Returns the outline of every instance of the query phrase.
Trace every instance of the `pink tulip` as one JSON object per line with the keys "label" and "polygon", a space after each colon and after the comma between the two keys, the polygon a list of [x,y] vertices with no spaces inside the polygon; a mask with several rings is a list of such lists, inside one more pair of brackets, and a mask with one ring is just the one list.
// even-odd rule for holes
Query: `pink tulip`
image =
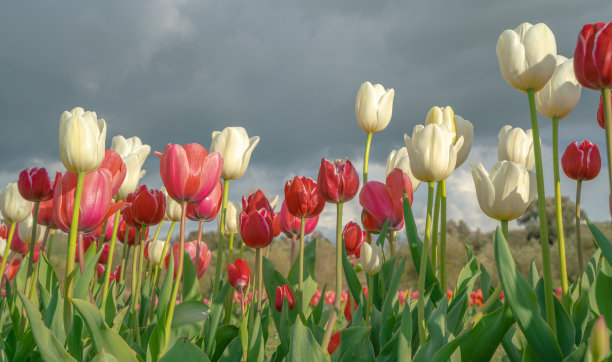
{"label": "pink tulip", "polygon": [[[198,279],[200,279],[208,268],[211,258],[211,254],[206,243],[202,242],[200,244],[198,262],[199,270],[198,268],[197,275]],[[196,262],[196,255],[197,241],[185,242],[185,250],[188,254],[195,268]],[[179,249],[179,243],[174,243],[171,248],[173,254],[174,264],[174,279],[178,271]],[[165,267],[168,268],[169,258],[169,254],[167,254],[165,258]]]}
{"label": "pink tulip", "polygon": [[218,180],[214,188],[205,198],[198,202],[194,203],[188,203],[186,211],[186,217],[191,220],[196,221],[202,220],[207,222],[215,219],[221,207],[223,194],[223,187],[221,181]]}
{"label": "pink tulip", "polygon": [[393,231],[400,230],[403,226],[404,222],[403,213],[403,195],[404,189],[407,193],[409,202],[412,204],[413,195],[411,182],[409,176],[401,170],[396,168],[387,177],[386,184],[376,181],[367,182],[362,189],[359,196],[360,205],[363,207],[362,218],[365,229],[375,232],[380,232],[386,221],[389,220],[388,230]]}
{"label": "pink tulip", "polygon": [[[299,236],[300,232],[301,223],[301,219],[292,215],[288,210],[285,201],[283,201],[279,215],[279,225],[280,229],[287,237],[291,238],[295,236]],[[318,214],[317,216],[310,218],[305,219],[305,235],[311,234],[315,229],[319,219]]]}

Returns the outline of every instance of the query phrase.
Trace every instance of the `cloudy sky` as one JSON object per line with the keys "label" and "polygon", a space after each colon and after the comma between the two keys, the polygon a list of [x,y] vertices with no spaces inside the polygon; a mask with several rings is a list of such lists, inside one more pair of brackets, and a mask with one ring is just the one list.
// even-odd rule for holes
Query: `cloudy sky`
{"label": "cloudy sky", "polygon": [[[474,124],[475,138],[470,158],[449,180],[449,218],[465,220],[472,228],[490,229],[495,225],[479,210],[468,162],[482,162],[488,170],[496,161],[497,132],[506,124],[530,129],[527,96],[508,85],[501,77],[494,48],[501,32],[525,22],[545,22],[555,34],[559,54],[572,57],[582,24],[610,20],[602,15],[612,13],[610,0],[576,1],[363,1],[359,0],[263,1],[115,0],[107,1],[10,1],[0,4],[0,123],[0,185],[15,181],[22,168],[44,165],[51,169],[63,169],[58,152],[58,126],[61,113],[78,105],[96,112],[108,122],[107,147],[114,135],[138,136],[154,150],[162,151],[166,144],[197,142],[209,148],[212,131],[239,125],[261,138],[244,178],[231,183],[230,198],[236,201],[253,186],[281,194],[285,180],[299,174],[316,178],[321,158],[349,158],[361,168],[366,135],[355,122],[354,101],[361,82],[370,81],[395,89],[393,117],[387,129],[374,136],[370,162],[370,179],[383,180],[387,153],[403,145],[403,135],[423,121],[430,107],[448,105]],[[594,119],[600,94],[584,88],[579,106],[560,125],[560,151],[572,141],[587,139],[605,148],[604,134]],[[583,187],[583,206],[594,220],[609,220],[605,164],[600,176]],[[551,121],[539,116],[546,168],[547,195],[552,195]],[[159,162],[152,154],[144,167],[149,171],[143,182],[160,188]],[[321,219],[322,230],[327,234],[335,224],[334,208],[328,206]],[[415,215],[423,218],[426,193],[424,186],[415,193]],[[562,193],[574,197],[576,184],[562,175]],[[345,221],[358,218],[359,205],[354,202],[346,208]]]}

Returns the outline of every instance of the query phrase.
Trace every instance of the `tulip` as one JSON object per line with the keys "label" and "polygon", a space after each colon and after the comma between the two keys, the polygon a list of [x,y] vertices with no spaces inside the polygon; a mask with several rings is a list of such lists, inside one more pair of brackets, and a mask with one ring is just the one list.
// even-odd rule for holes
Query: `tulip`
{"label": "tulip", "polygon": [[341,334],[340,336],[341,331],[336,331],[331,337],[327,350],[330,356],[331,356],[340,344],[341,340]]}
{"label": "tulip", "polygon": [[214,189],[202,200],[196,203],[191,203],[187,205],[187,218],[194,221],[212,221],[218,213],[221,207],[223,192],[223,187],[221,182],[219,179]]}
{"label": "tulip", "polygon": [[457,154],[462,147],[464,141],[462,136],[453,141],[455,134],[445,126],[432,123],[425,126],[419,125],[414,127],[412,138],[405,134],[404,138],[408,152],[410,161],[411,169],[415,177],[423,182],[427,182],[440,181],[448,178],[455,168],[457,159]]}
{"label": "tulip", "polygon": [[370,244],[366,243],[362,243],[360,250],[360,255],[358,261],[366,272],[368,274],[373,275],[379,272],[382,267],[382,251],[380,247],[374,243]]}
{"label": "tulip", "polygon": [[219,153],[215,152],[208,154],[204,147],[198,144],[193,143],[182,146],[175,144],[169,144],[161,155],[160,170],[162,181],[170,197],[179,202],[186,202],[191,203],[200,201],[210,193],[214,188],[221,174],[223,166],[223,161]]}
{"label": "tulip", "polygon": [[472,123],[458,115],[457,116],[449,105],[443,108],[435,106],[431,108],[426,117],[426,124],[432,124],[445,125],[449,131],[454,132],[454,142],[463,137],[463,143],[457,153],[455,168],[458,168],[467,158],[471,149],[474,134],[473,133],[473,127]]}
{"label": "tulip", "polygon": [[574,55],[574,70],[576,77],[581,84],[588,88],[598,90],[604,88],[612,88],[612,23],[601,23],[589,24],[584,25],[579,35]]}
{"label": "tulip", "polygon": [[223,170],[221,176],[226,180],[233,180],[241,178],[244,174],[249,163],[252,152],[259,142],[259,136],[249,138],[246,130],[242,127],[227,127],[220,132],[215,130],[212,135],[212,143],[210,147],[210,152],[218,152],[221,156],[223,160]]}
{"label": "tulip", "polygon": [[[28,247],[29,249],[28,244],[24,243],[19,237],[19,224],[16,224],[16,226],[12,241],[9,247],[11,251],[24,255],[27,253]],[[8,241],[8,237],[7,235],[7,239]]]}
{"label": "tulip", "polygon": [[[126,230],[128,234],[127,239],[127,245],[138,245],[139,241],[137,238],[137,225],[131,226],[128,224],[124,217],[124,214],[128,208],[125,208],[120,215],[119,224],[117,233],[117,237],[120,242],[124,243],[126,240]],[[148,228],[146,228],[145,236],[142,238],[145,239],[148,237]],[[123,246],[126,247],[126,245]]]}
{"label": "tulip", "polygon": [[344,228],[342,234],[344,242],[345,249],[347,254],[352,256],[355,258],[359,258],[361,245],[366,241],[366,232],[357,224],[353,222],[349,222]]}
{"label": "tulip", "polygon": [[604,361],[610,352],[610,333],[606,324],[603,313],[597,319],[593,326],[590,339],[589,340],[589,347],[593,361]]}
{"label": "tulip", "polygon": [[557,51],[554,34],[545,24],[541,23],[535,25],[524,23],[514,30],[510,29],[504,31],[500,36],[497,43],[496,51],[501,73],[504,79],[511,85],[521,91],[525,92],[531,88],[537,91],[541,90],[553,74],[556,63],[555,59]]}
{"label": "tulip", "polygon": [[247,191],[246,195],[247,197],[253,194],[259,190],[261,191],[269,202],[270,205],[273,210],[275,210],[279,197],[278,195],[273,195],[268,191],[264,189],[259,189],[252,187]]}
{"label": "tulip", "polygon": [[388,156],[385,171],[385,177],[387,177],[395,168],[399,168],[408,175],[411,181],[413,188],[413,193],[417,189],[421,182],[414,177],[410,168],[410,162],[407,149],[406,147],[402,147],[398,149],[391,151]]}
{"label": "tulip", "polygon": [[603,95],[600,95],[600,100],[598,109],[597,114],[597,119],[599,126],[603,129],[607,128],[606,127],[605,125],[604,106],[604,102]]}
{"label": "tulip", "polygon": [[161,263],[163,252],[165,242],[162,240],[156,240],[147,242],[144,252],[145,258],[151,261],[153,264],[158,265]]}
{"label": "tulip", "polygon": [[317,181],[317,189],[324,200],[331,203],[340,203],[349,201],[353,199],[359,189],[359,175],[348,158],[344,160],[336,160],[333,164],[326,159],[322,159]]}
{"label": "tulip", "polygon": [[242,197],[243,210],[240,214],[240,233],[244,243],[249,247],[258,249],[268,246],[271,242],[273,238],[273,223],[274,213],[262,191],[258,191],[247,198]]}
{"label": "tulip", "polygon": [[23,198],[19,192],[17,183],[9,183],[0,193],[0,211],[5,221],[9,223],[19,223],[32,214],[33,203]]}
{"label": "tulip", "polygon": [[552,119],[554,116],[558,119],[562,119],[568,115],[575,107],[580,99],[581,87],[574,73],[574,60],[557,54],[556,61],[557,65],[551,78],[541,90],[535,94],[536,107],[539,112],[545,116]]}
{"label": "tulip", "polygon": [[[198,265],[197,276],[199,280],[203,275],[207,269],[209,265],[211,257],[211,253],[207,247],[206,243],[202,243],[199,250],[199,254],[196,259],[196,241],[185,242],[185,250],[188,254],[195,268],[196,262]],[[178,260],[179,247],[179,243],[174,243],[171,248],[173,255],[173,260]],[[174,263],[174,278],[176,279],[178,271],[178,263]],[[168,268],[169,258],[169,254],[167,254],[164,259],[165,267]]]}
{"label": "tulip", "polygon": [[100,164],[100,168],[105,168],[109,170],[111,174],[112,178],[111,185],[111,191],[112,195],[116,194],[124,182],[127,172],[127,167],[120,155],[116,152],[112,150],[105,150],[105,156],[101,165]]}
{"label": "tulip", "polygon": [[[226,213],[223,231],[224,231],[224,235],[229,237],[232,234],[239,232],[239,214],[237,209],[234,203],[228,201],[226,208]],[[220,231],[221,229],[221,219],[219,216],[217,219],[217,224]]]}
{"label": "tulip", "polygon": [[499,161],[510,161],[516,163],[520,163],[524,165],[529,172],[534,168],[535,164],[534,148],[533,143],[532,130],[528,129],[525,133],[520,127],[513,128],[511,125],[507,125],[502,127],[498,135],[498,157]]}
{"label": "tulip", "polygon": [[82,172],[87,173],[92,171],[98,168],[102,162],[105,154],[106,126],[104,119],[98,119],[96,113],[91,111],[85,111],[82,107],[77,107],[69,111],[64,111],[60,118],[59,133],[60,155],[62,161],[65,167],[70,171],[74,173]]}
{"label": "tulip", "polygon": [[243,293],[247,287],[249,283],[251,272],[248,263],[242,259],[237,258],[233,264],[231,263],[227,265],[228,279],[230,283],[238,292]]}
{"label": "tulip", "polygon": [[[279,215],[279,225],[280,229],[287,237],[291,238],[299,236],[300,230],[301,219],[293,215],[288,211],[287,206],[285,201],[283,201]],[[319,215],[305,220],[305,235],[311,234],[315,229],[319,219]]]}
{"label": "tulip", "polygon": [[399,169],[394,169],[387,177],[386,184],[376,181],[367,182],[360,191],[359,200],[361,206],[363,207],[362,218],[365,229],[374,232],[380,232],[386,221],[389,220],[388,231],[393,231],[401,229],[404,223],[403,210],[403,192],[406,191],[410,204],[412,204],[413,196],[412,187],[409,176]]}
{"label": "tulip", "polygon": [[392,115],[392,110],[394,94],[394,89],[386,89],[380,84],[372,85],[370,82],[366,82],[361,85],[357,95],[355,110],[357,121],[360,127],[367,133],[376,133],[385,129],[389,123]]}
{"label": "tulip", "polygon": [[143,185],[138,187],[134,193],[128,195],[126,201],[130,204],[127,208],[128,212],[128,219],[131,217],[136,225],[141,226],[151,226],[159,224],[164,217],[166,208],[165,202],[166,199],[164,194],[159,190],[148,189],[146,185]]}
{"label": "tulip", "polygon": [[182,208],[181,204],[170,197],[164,187],[160,190],[165,194],[166,200],[166,206],[165,211],[164,220],[167,220],[175,222],[180,222],[182,215]]}
{"label": "tulip", "polygon": [[352,312],[357,309],[357,305],[356,301],[352,301],[349,293],[347,296],[347,302],[345,306],[344,312],[345,320],[349,323],[351,322],[352,318]]}
{"label": "tulip", "polygon": [[120,187],[116,196],[119,200],[124,200],[128,194],[134,192],[138,185],[139,180],[144,176],[146,172],[142,168],[146,159],[150,152],[150,146],[142,143],[139,137],[135,136],[127,139],[120,135],[113,137],[112,142],[111,149],[117,152],[126,165],[126,176]]}
{"label": "tulip", "polygon": [[601,166],[601,158],[597,145],[585,140],[579,146],[577,142],[570,143],[561,159],[562,163],[562,167],[566,175],[570,178],[576,180],[592,180],[599,174]]}
{"label": "tulip", "polygon": [[54,187],[62,173],[57,172],[54,182],[52,183],[45,168],[34,168],[32,169],[25,169],[19,174],[18,187],[20,193],[23,198],[29,201],[35,202],[38,201],[46,201],[52,199]]}
{"label": "tulip", "polygon": [[6,249],[7,243],[7,242],[6,238],[0,236],[0,256],[3,257],[4,257]]}
{"label": "tulip", "polygon": [[39,225],[51,227],[49,228],[53,229],[57,229],[58,227],[54,220],[53,213],[53,199],[49,200],[40,202],[39,207],[37,222]]}
{"label": "tulip", "polygon": [[295,297],[290,287],[286,284],[282,286],[278,285],[276,288],[275,303],[275,307],[278,312],[282,312],[283,302],[286,297],[289,307],[289,311],[293,309],[295,305]]}
{"label": "tulip", "polygon": [[513,220],[521,216],[536,196],[536,176],[534,172],[527,171],[523,164],[506,161],[500,161],[493,168],[489,174],[480,162],[477,168],[474,164],[470,164],[475,185],[478,202],[483,212],[488,216],[494,219],[508,221]]}
{"label": "tulip", "polygon": [[[34,222],[32,214],[24,220],[20,222],[17,229],[20,240],[27,245],[31,244],[32,240],[33,222]],[[36,230],[37,228],[35,239],[35,243],[39,243],[43,242],[44,236],[44,232],[42,227],[38,224],[36,224]]]}
{"label": "tulip", "polygon": [[288,180],[285,185],[285,201],[289,212],[296,217],[310,218],[319,215],[322,211],[325,205],[325,201],[320,195],[317,188],[317,184],[313,179],[305,177],[296,177],[292,180]]}
{"label": "tulip", "polygon": [[[12,259],[9,263],[5,273],[4,274],[0,276],[2,279],[2,283],[1,286],[3,290],[7,279],[9,282],[13,280],[17,273],[19,269],[22,260],[20,259]],[[6,274],[6,279],[3,278],[2,277]]]}

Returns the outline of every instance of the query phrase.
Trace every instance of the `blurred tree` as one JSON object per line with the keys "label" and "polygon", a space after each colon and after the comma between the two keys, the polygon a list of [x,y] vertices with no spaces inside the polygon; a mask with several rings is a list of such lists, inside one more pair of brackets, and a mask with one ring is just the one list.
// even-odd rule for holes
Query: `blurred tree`
{"label": "blurred tree", "polygon": [[[540,229],[538,211],[538,204],[536,198],[529,206],[524,214],[517,219],[518,225],[523,225],[528,232],[527,237],[539,241],[540,237]],[[568,197],[561,197],[564,232],[566,241],[571,234],[572,238],[575,230],[575,203]],[[546,197],[546,214],[549,238],[549,243],[552,244],[557,241],[557,231],[555,211],[555,201],[554,197]],[[586,216],[585,210],[581,210],[581,216]]]}

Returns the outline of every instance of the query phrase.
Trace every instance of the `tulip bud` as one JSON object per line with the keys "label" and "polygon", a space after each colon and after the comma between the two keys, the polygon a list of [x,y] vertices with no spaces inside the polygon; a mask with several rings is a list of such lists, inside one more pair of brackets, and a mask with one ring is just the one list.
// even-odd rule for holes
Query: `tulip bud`
{"label": "tulip bud", "polygon": [[214,131],[212,135],[212,143],[210,147],[210,152],[218,152],[223,159],[223,170],[221,176],[226,180],[233,180],[241,178],[244,174],[249,163],[252,152],[260,140],[258,136],[249,138],[246,130],[242,127],[226,127],[222,132]]}
{"label": "tulip bud", "polygon": [[454,132],[453,140],[454,144],[459,138],[463,137],[463,143],[457,153],[457,157],[455,165],[455,169],[465,162],[470,152],[474,135],[472,123],[455,114],[451,107],[448,106],[443,108],[437,107],[432,107],[428,113],[426,119],[426,124],[432,124],[445,125],[449,131]]}
{"label": "tulip bud", "polygon": [[330,356],[331,356],[340,344],[341,340],[340,335],[341,331],[340,330],[336,332],[331,336],[330,341],[328,345],[328,352]]}
{"label": "tulip bud", "polygon": [[[226,212],[224,230],[224,235],[228,237],[232,234],[239,232],[239,214],[237,209],[234,203],[228,201],[226,208]],[[217,217],[217,224],[219,229],[221,229],[221,217]]]}
{"label": "tulip bud", "polygon": [[145,252],[145,257],[153,263],[153,264],[158,265],[161,263],[163,249],[165,242],[161,240],[154,240],[156,241],[151,241],[146,244]]}
{"label": "tulip bud", "polygon": [[605,23],[601,22],[594,24],[586,24],[580,32],[574,55],[574,70],[577,80],[584,86],[588,88],[598,90],[612,87],[612,47],[610,47],[612,40],[612,23]]}
{"label": "tulip bud", "polygon": [[502,127],[498,135],[498,157],[499,161],[504,161],[504,160],[523,164],[529,172],[531,170],[535,167],[535,159],[533,143],[532,130],[528,129],[525,133],[520,127],[513,128],[511,125],[507,125]]}
{"label": "tulip bud", "polygon": [[407,149],[406,147],[401,147],[400,149],[391,151],[387,159],[386,167],[385,172],[385,178],[396,168],[400,169],[409,176],[413,188],[413,192],[416,191],[421,182],[413,175],[410,166],[410,162]]}
{"label": "tulip bud", "polygon": [[589,346],[592,356],[592,360],[596,362],[602,361],[606,358],[610,351],[610,337],[608,329],[605,322],[604,316],[601,314],[593,326]]}
{"label": "tulip bud", "polygon": [[15,183],[9,183],[0,193],[0,211],[5,221],[12,223],[18,223],[30,216],[33,208],[33,203],[24,199],[21,195],[18,189],[18,185]]}
{"label": "tulip bud", "polygon": [[366,241],[366,232],[357,224],[353,222],[348,222],[345,226],[343,230],[342,235],[344,242],[346,253],[356,258],[359,258],[361,245]]}
{"label": "tulip bud", "polygon": [[169,221],[180,222],[182,215],[182,206],[178,202],[171,198],[169,196],[167,192],[163,186],[161,190],[166,197],[166,205],[164,219]]}
{"label": "tulip bud", "polygon": [[366,243],[362,243],[360,251],[360,256],[357,261],[360,263],[367,274],[373,275],[377,273],[381,270],[382,266],[382,251],[380,247],[374,243],[370,244]]}
{"label": "tulip bud", "polygon": [[501,73],[504,79],[511,85],[521,91],[526,92],[527,89],[532,88],[537,92],[545,85],[555,70],[557,49],[554,34],[545,24],[541,23],[534,25],[525,22],[514,30],[510,29],[504,31],[500,36],[497,43],[496,51]]}
{"label": "tulip bud", "polygon": [[392,111],[394,95],[394,89],[386,89],[380,84],[373,85],[369,82],[366,82],[361,85],[357,95],[355,110],[357,121],[360,127],[367,133],[376,133],[385,129],[389,123],[392,116]]}
{"label": "tulip bud", "polygon": [[535,94],[535,101],[537,110],[545,116],[552,119],[554,117],[561,119],[567,116],[575,107],[580,99],[581,87],[574,73],[573,59],[568,59],[562,55],[557,55],[556,60],[557,64],[554,72],[551,78],[541,90]]}
{"label": "tulip bud", "polygon": [[230,283],[238,292],[242,293],[248,286],[251,274],[251,272],[248,263],[242,259],[237,258],[233,264],[231,263],[227,265],[228,279]]}
{"label": "tulip bud", "polygon": [[579,146],[576,142],[570,143],[563,155],[561,161],[563,170],[568,177],[575,180],[592,180],[599,174],[601,166],[601,157],[597,145],[585,140]]}
{"label": "tulip bud", "polygon": [[[32,238],[33,218],[31,214],[27,218],[19,223],[18,232],[19,237],[21,241],[29,245],[31,242]],[[44,238],[44,231],[42,227],[37,223],[36,239],[35,243],[41,243]]]}
{"label": "tulip bud", "polygon": [[96,113],[91,111],[85,111],[82,107],[77,107],[69,111],[64,111],[60,118],[59,133],[60,157],[65,167],[70,171],[75,173],[82,172],[90,172],[98,168],[102,162],[105,154],[106,124],[104,119],[98,119]]}
{"label": "tulip bud", "polygon": [[54,182],[52,183],[45,168],[34,168],[32,169],[26,169],[20,172],[18,183],[18,188],[21,195],[26,200],[34,202],[39,201],[46,201],[52,199],[55,185],[62,173],[57,172]]}
{"label": "tulip bud", "polygon": [[341,203],[349,201],[353,199],[359,189],[359,176],[353,165],[347,157],[345,160],[336,160],[333,164],[326,159],[322,159],[317,181],[317,188],[322,198],[326,201],[332,203]]}
{"label": "tulip bud", "polygon": [[285,285],[276,287],[275,302],[275,308],[278,312],[282,312],[283,302],[286,296],[289,307],[289,311],[293,309],[295,305],[295,297],[293,292],[289,286],[285,284]]}

